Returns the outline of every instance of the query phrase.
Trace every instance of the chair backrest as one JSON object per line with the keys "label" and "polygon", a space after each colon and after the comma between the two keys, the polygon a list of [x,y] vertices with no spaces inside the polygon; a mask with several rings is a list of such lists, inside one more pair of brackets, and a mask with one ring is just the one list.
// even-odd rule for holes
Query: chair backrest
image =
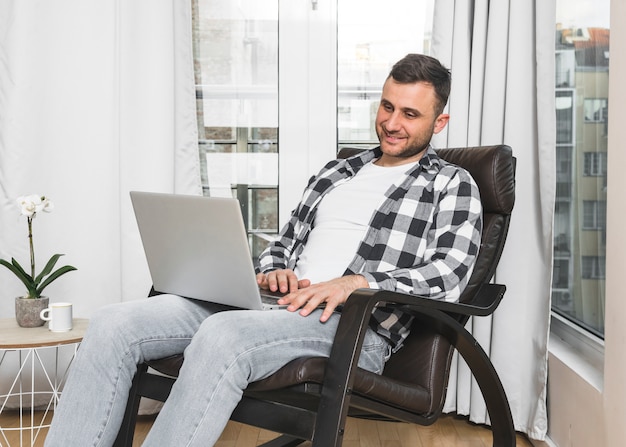
{"label": "chair backrest", "polygon": [[[515,198],[515,162],[511,148],[505,145],[441,149],[436,152],[443,159],[467,170],[475,180],[480,191],[483,208],[483,227],[480,251],[470,281],[459,300],[465,303],[472,303],[482,285],[490,281],[498,264],[505,242]],[[427,413],[437,414],[441,412],[444,403],[451,360],[454,351],[451,345],[443,336],[432,333],[417,321],[413,326],[403,348],[393,355],[386,365],[383,375],[400,383],[409,383],[422,388],[428,397],[428,403],[423,410]],[[359,152],[359,149],[346,148],[339,152],[339,158],[346,158]],[[466,321],[467,317],[460,317],[461,322]]]}
{"label": "chair backrest", "polygon": [[490,281],[499,262],[507,235],[511,214],[515,199],[515,161],[510,147],[505,145],[447,149],[441,149],[436,152],[443,159],[467,170],[477,183],[480,192],[483,209],[483,227],[480,251],[471,277],[459,301],[464,302],[471,302],[477,290],[481,285]]}

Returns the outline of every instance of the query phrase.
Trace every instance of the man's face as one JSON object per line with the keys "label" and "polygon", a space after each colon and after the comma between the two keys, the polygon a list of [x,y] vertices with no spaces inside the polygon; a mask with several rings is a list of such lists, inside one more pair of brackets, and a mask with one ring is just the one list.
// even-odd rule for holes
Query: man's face
{"label": "man's face", "polygon": [[380,165],[387,166],[403,164],[419,160],[430,142],[432,135],[441,131],[445,127],[450,117],[446,114],[437,115],[436,110],[437,100],[434,88],[431,84],[421,82],[408,84],[402,84],[389,77],[384,85],[380,104],[376,118],[376,129],[383,155],[379,161]]}

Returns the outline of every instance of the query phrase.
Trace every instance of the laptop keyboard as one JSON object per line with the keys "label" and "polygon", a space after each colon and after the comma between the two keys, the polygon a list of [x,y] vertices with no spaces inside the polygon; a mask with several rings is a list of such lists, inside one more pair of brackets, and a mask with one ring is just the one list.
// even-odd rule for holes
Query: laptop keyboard
{"label": "laptop keyboard", "polygon": [[274,305],[278,302],[276,301],[282,296],[278,294],[273,294],[270,292],[265,291],[261,291],[261,299],[262,303],[267,304]]}

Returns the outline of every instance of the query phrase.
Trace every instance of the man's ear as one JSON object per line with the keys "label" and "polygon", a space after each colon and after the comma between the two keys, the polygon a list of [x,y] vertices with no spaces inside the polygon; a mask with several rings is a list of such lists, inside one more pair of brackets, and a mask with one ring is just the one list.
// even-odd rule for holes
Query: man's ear
{"label": "man's ear", "polygon": [[449,114],[444,114],[442,113],[436,118],[435,123],[433,130],[433,133],[436,134],[443,130],[447,124],[449,120]]}

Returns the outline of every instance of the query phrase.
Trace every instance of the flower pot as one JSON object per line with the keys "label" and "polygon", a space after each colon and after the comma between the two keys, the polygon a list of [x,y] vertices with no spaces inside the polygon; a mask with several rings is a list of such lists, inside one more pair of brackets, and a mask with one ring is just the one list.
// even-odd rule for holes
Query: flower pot
{"label": "flower pot", "polygon": [[49,301],[49,297],[32,298],[16,297],[15,302],[15,313],[17,322],[20,327],[30,328],[44,326],[45,321],[40,318],[40,312],[48,307]]}

